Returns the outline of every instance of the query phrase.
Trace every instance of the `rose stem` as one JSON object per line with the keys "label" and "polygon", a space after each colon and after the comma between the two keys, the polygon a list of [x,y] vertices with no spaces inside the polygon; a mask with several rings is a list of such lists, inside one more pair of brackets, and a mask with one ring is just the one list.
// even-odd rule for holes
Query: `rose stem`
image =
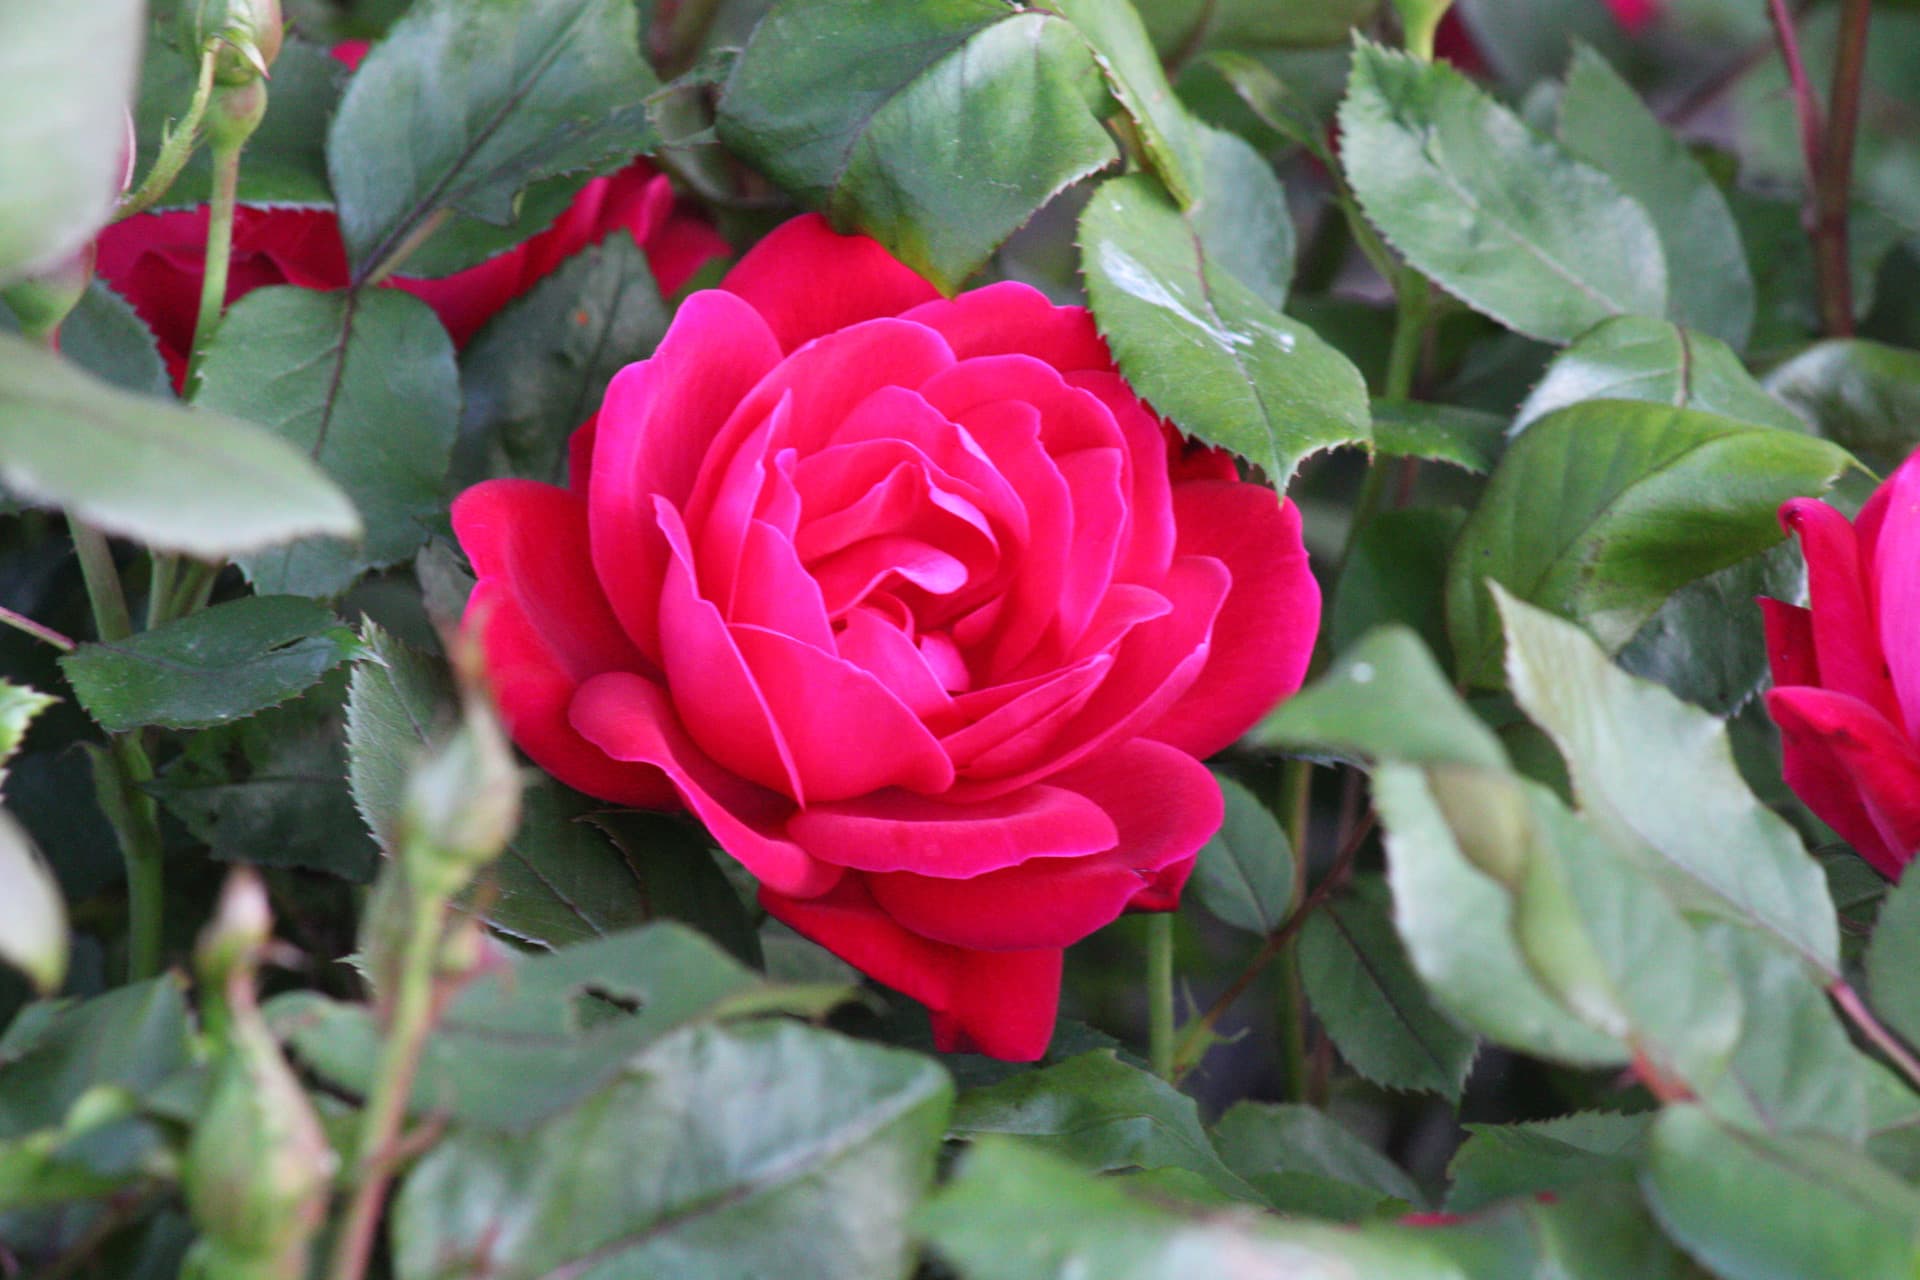
{"label": "rose stem", "polygon": [[1869,1040],[1885,1054],[1912,1083],[1920,1087],[1920,1062],[1898,1037],[1878,1020],[1853,988],[1845,980],[1838,980],[1827,988],[1829,994],[1841,1009]]}
{"label": "rose stem", "polygon": [[170,190],[194,150],[198,133],[212,94],[216,61],[215,53],[209,49],[201,58],[197,86],[186,114],[165,135],[163,143],[148,174],[138,189],[122,198],[114,213],[115,221],[143,212],[152,206]]}
{"label": "rose stem", "polygon": [[10,609],[0,607],[0,623],[12,627],[64,651],[72,651],[76,646],[74,641],[62,633]]}
{"label": "rose stem", "polygon": [[1845,337],[1854,334],[1848,223],[1854,151],[1864,79],[1871,0],[1843,0],[1826,134],[1821,152],[1822,167],[1814,175],[1814,234],[1823,327],[1828,336]]}
{"label": "rose stem", "polygon": [[1168,1080],[1173,1079],[1174,1039],[1173,915],[1169,912],[1158,912],[1147,917],[1148,945],[1147,949],[1150,1065],[1156,1075]]}

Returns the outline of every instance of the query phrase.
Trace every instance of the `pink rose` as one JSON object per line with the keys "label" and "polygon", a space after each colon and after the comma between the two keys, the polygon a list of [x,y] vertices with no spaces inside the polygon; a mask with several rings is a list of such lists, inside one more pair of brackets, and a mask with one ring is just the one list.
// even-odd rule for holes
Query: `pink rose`
{"label": "pink rose", "polygon": [[809,215],[771,233],[714,289],[687,298],[654,357],[621,371],[575,444],[569,488],[503,479],[472,488],[454,503],[454,526],[479,575],[466,618],[481,637],[500,708],[518,744],[565,783],[621,805],[686,805],[757,878],[770,913],[930,1009],[939,1045],[1029,1060],[1044,1052],[1055,1020],[1063,949],[1131,908],[1170,910],[1223,805],[1202,757],[1228,745],[1303,677],[1320,608],[1293,505],[1238,477],[1225,455],[1188,449],[1124,384],[1085,310],[1055,306],[1023,284],[1000,283],[947,300],[868,237],[838,235]]}
{"label": "pink rose", "polygon": [[1781,521],[1801,542],[1808,569],[1810,609],[1762,599],[1774,688],[1767,696],[1767,709],[1782,732],[1785,779],[1800,798],[1883,874],[1897,878],[1920,846],[1920,645],[1920,453],[1913,455],[1878,489],[1852,524],[1825,502],[1795,499],[1781,507]]}

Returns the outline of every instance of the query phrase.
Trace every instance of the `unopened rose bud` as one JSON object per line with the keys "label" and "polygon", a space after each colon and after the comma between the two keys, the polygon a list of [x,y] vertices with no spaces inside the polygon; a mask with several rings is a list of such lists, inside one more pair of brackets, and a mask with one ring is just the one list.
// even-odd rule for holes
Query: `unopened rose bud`
{"label": "unopened rose bud", "polygon": [[54,333],[84,295],[94,275],[95,247],[90,243],[66,261],[41,274],[17,282],[0,291],[0,299],[16,318],[22,333],[32,338],[43,338]]}
{"label": "unopened rose bud", "polygon": [[433,897],[449,897],[466,884],[476,871],[498,855],[519,824],[521,782],[512,751],[491,709],[476,697],[468,697],[462,725],[416,768],[409,782],[400,819],[401,856],[414,891]]}
{"label": "unopened rose bud", "polygon": [[212,46],[216,58],[215,79],[221,85],[239,85],[266,77],[283,44],[284,28],[280,0],[186,0],[178,14],[178,28],[183,46],[197,54]]}
{"label": "unopened rose bud", "polygon": [[246,867],[237,867],[228,875],[216,911],[197,941],[194,966],[204,988],[223,991],[231,975],[237,974],[249,982],[259,955],[272,935],[272,918],[266,888],[257,873]]}

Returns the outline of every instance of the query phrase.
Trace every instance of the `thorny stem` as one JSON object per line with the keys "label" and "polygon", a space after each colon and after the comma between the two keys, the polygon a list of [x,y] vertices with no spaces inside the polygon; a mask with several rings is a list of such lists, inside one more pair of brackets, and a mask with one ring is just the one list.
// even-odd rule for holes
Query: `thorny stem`
{"label": "thorny stem", "polygon": [[204,356],[224,308],[228,282],[241,153],[240,145],[216,146],[213,152],[214,179],[205,255],[205,267],[185,386],[191,395]]}
{"label": "thorny stem", "polygon": [[72,651],[77,644],[64,634],[10,609],[0,607],[0,623],[12,627],[64,651]]}
{"label": "thorny stem", "polygon": [[145,211],[160,200],[171,188],[191,156],[214,86],[215,54],[210,50],[202,54],[196,89],[185,116],[166,133],[160,150],[146,178],[137,189],[122,198],[115,212],[115,220],[123,219]]}
{"label": "thorny stem", "polygon": [[1846,1016],[1916,1087],[1920,1087],[1920,1059],[1890,1030],[1879,1021],[1853,988],[1845,980],[1837,980],[1827,988],[1828,993]]}

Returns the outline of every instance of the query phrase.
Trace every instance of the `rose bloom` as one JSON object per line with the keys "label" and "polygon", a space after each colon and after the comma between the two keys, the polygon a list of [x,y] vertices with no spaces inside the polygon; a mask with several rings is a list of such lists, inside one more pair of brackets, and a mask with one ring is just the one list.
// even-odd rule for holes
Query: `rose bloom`
{"label": "rose bloom", "polygon": [[1123,383],[1086,310],[1055,306],[1024,284],[1000,283],[947,300],[873,241],[804,216],[768,235],[713,289],[687,298],[653,358],[622,370],[574,443],[569,486],[497,479],[456,500],[453,523],[479,577],[465,617],[480,636],[500,710],[519,745],[566,784],[621,805],[686,805],[758,880],[769,913],[930,1010],[938,1046],[1031,1060],[1045,1051],[1056,1016],[1063,948],[1131,909],[1169,910],[1223,810],[1217,784],[1198,759],[1229,744],[1302,679],[1320,609],[1293,505],[1239,478],[1225,454],[1188,448]]}
{"label": "rose bloom", "polygon": [[1781,522],[1800,539],[1808,570],[1809,609],[1762,599],[1774,688],[1767,696],[1768,711],[1782,732],[1785,780],[1800,798],[1884,875],[1897,878],[1920,846],[1920,475],[1920,453],[1914,454],[1879,487],[1852,523],[1833,508],[1814,499],[1793,499],[1781,507]]}

